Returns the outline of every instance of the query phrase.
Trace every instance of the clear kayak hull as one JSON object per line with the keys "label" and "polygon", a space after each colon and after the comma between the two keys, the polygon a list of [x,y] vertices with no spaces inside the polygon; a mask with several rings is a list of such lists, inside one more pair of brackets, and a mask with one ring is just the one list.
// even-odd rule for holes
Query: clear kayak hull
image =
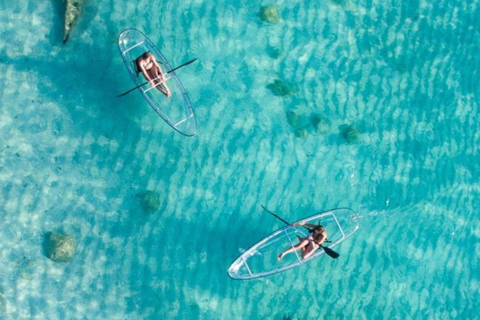
{"label": "clear kayak hull", "polygon": [[[173,96],[167,98],[157,88],[151,87],[148,83],[143,86],[139,87],[139,89],[146,100],[159,116],[169,124],[173,129],[186,136],[192,136],[196,134],[197,129],[196,120],[191,102],[175,71],[167,74],[168,81],[166,82]],[[124,62],[136,86],[139,86],[147,81],[141,73],[137,76],[135,61],[139,57],[145,52],[149,52],[154,55],[165,73],[173,69],[165,57],[147,37],[141,32],[135,29],[126,29],[118,36],[118,46]]]}
{"label": "clear kayak hull", "polygon": [[[306,259],[302,259],[300,249],[284,256],[282,260],[278,262],[277,257],[281,252],[298,243],[297,236],[304,237],[308,234],[308,230],[300,226],[286,226],[280,229],[266,237],[241,254],[231,265],[228,270],[228,274],[231,278],[243,280],[258,278],[278,273],[301,265],[324,254],[324,250],[320,248],[311,256]],[[358,216],[353,210],[345,208],[341,208],[317,214],[301,220],[308,223],[315,224],[321,223],[327,230],[329,243],[325,243],[325,247],[334,248],[354,234],[359,229]]]}

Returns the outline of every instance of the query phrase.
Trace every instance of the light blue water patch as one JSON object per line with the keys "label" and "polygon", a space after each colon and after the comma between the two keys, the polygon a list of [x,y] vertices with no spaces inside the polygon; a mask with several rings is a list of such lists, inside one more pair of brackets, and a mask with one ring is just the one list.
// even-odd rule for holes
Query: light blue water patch
{"label": "light blue water patch", "polygon": [[[61,1],[0,3],[0,203],[1,239],[0,314],[7,319],[252,319],[328,319],[361,318],[478,319],[480,239],[478,211],[480,191],[479,132],[480,1],[394,2],[338,0],[305,3],[277,2],[149,1],[129,2],[121,0],[101,3],[87,1],[66,45],[62,45],[64,5]],[[361,215],[361,230],[337,248],[341,256],[337,261],[324,256],[301,267],[262,280],[234,281],[227,277],[227,268],[240,252],[283,225],[261,209],[261,203],[290,222],[335,207],[350,207]],[[199,130],[194,138],[186,138],[175,132],[155,114],[137,91],[116,99],[116,95],[134,87],[116,46],[118,34],[129,26],[144,31],[174,66],[198,57],[198,61],[177,71],[194,105]],[[69,233],[77,242],[75,258],[65,265],[45,258],[44,235],[50,231]],[[261,19],[261,8],[274,4],[281,21],[272,24]],[[146,209],[145,194],[154,195],[153,210]]]}

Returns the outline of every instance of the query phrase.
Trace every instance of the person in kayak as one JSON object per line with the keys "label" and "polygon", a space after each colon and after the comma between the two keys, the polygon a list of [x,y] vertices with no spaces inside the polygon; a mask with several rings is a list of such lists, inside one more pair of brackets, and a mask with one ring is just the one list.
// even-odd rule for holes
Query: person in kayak
{"label": "person in kayak", "polygon": [[167,98],[171,96],[171,92],[165,82],[166,80],[165,75],[163,71],[153,55],[148,52],[146,52],[136,59],[137,74],[141,71],[146,80],[148,80],[151,86],[156,88],[164,94]]}
{"label": "person in kayak", "polygon": [[278,255],[278,261],[281,261],[283,257],[287,254],[299,249],[301,250],[301,255],[303,259],[310,257],[320,246],[327,238],[327,234],[326,230],[323,226],[311,224],[302,222],[292,224],[292,226],[304,226],[309,227],[314,229],[308,236],[304,238],[297,236],[299,240],[298,244],[284,251]]}

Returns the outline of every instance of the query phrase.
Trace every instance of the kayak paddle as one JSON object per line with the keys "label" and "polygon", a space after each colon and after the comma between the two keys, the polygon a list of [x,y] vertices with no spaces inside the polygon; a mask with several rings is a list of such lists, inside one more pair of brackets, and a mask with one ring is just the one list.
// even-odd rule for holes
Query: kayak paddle
{"label": "kayak paddle", "polygon": [[[328,255],[332,258],[335,259],[339,257],[340,255],[336,252],[333,250],[327,247],[325,247],[320,244],[319,245],[325,252]],[[292,225],[274,213],[265,208],[262,204],[261,206],[264,210],[272,215],[284,223],[288,225]],[[307,227],[303,227],[306,229],[310,231]]]}
{"label": "kayak paddle", "polygon": [[[171,71],[166,72],[166,74],[173,72],[179,69],[196,61],[199,58],[196,58],[183,64],[177,67],[170,70]],[[131,89],[117,96],[117,98],[120,97],[124,96],[133,91],[149,83],[148,81]]]}

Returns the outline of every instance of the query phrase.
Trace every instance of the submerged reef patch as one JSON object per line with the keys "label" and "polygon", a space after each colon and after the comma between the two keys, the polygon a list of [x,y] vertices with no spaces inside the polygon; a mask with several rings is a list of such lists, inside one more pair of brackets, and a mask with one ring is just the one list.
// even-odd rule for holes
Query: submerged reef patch
{"label": "submerged reef patch", "polygon": [[147,214],[151,214],[155,212],[160,208],[161,202],[160,194],[157,192],[148,190],[138,195],[140,197],[141,205],[143,209]]}
{"label": "submerged reef patch", "polygon": [[310,117],[310,120],[313,128],[316,132],[323,133],[327,133],[330,129],[330,121],[326,118],[317,113],[313,113]]}
{"label": "submerged reef patch", "polygon": [[281,54],[281,50],[279,48],[271,46],[268,46],[266,51],[268,56],[273,59],[277,59],[279,58]]}
{"label": "submerged reef patch", "polygon": [[270,6],[265,6],[261,8],[259,16],[263,21],[275,24],[280,22],[280,16],[277,7],[274,5],[268,5]]}
{"label": "submerged reef patch", "polygon": [[292,111],[288,111],[286,112],[287,120],[288,124],[294,128],[300,125],[300,117],[296,112]]}
{"label": "submerged reef patch", "polygon": [[296,137],[301,138],[306,138],[308,135],[308,131],[304,128],[298,128],[300,129],[296,129],[294,133]]}
{"label": "submerged reef patch", "polygon": [[64,35],[63,44],[64,44],[68,41],[73,27],[81,13],[84,2],[84,0],[64,0],[66,3],[65,19],[64,26]]}
{"label": "submerged reef patch", "polygon": [[358,130],[355,125],[348,125],[344,124],[339,126],[339,130],[341,138],[343,138],[347,143],[352,144],[356,143],[359,139],[359,134]]}
{"label": "submerged reef patch", "polygon": [[272,83],[266,86],[274,95],[279,96],[288,96],[296,94],[298,91],[298,87],[297,85],[290,82],[278,79],[277,79]]}
{"label": "submerged reef patch", "polygon": [[326,118],[317,113],[308,114],[307,112],[303,112],[288,110],[286,113],[287,123],[291,126],[296,137],[301,138],[306,138],[310,133],[315,134],[323,134],[327,133],[330,129],[330,121]]}
{"label": "submerged reef patch", "polygon": [[68,262],[72,260],[74,256],[76,244],[74,238],[70,235],[62,233],[50,232],[45,235],[45,241],[44,245],[47,257],[52,260],[58,262]]}

